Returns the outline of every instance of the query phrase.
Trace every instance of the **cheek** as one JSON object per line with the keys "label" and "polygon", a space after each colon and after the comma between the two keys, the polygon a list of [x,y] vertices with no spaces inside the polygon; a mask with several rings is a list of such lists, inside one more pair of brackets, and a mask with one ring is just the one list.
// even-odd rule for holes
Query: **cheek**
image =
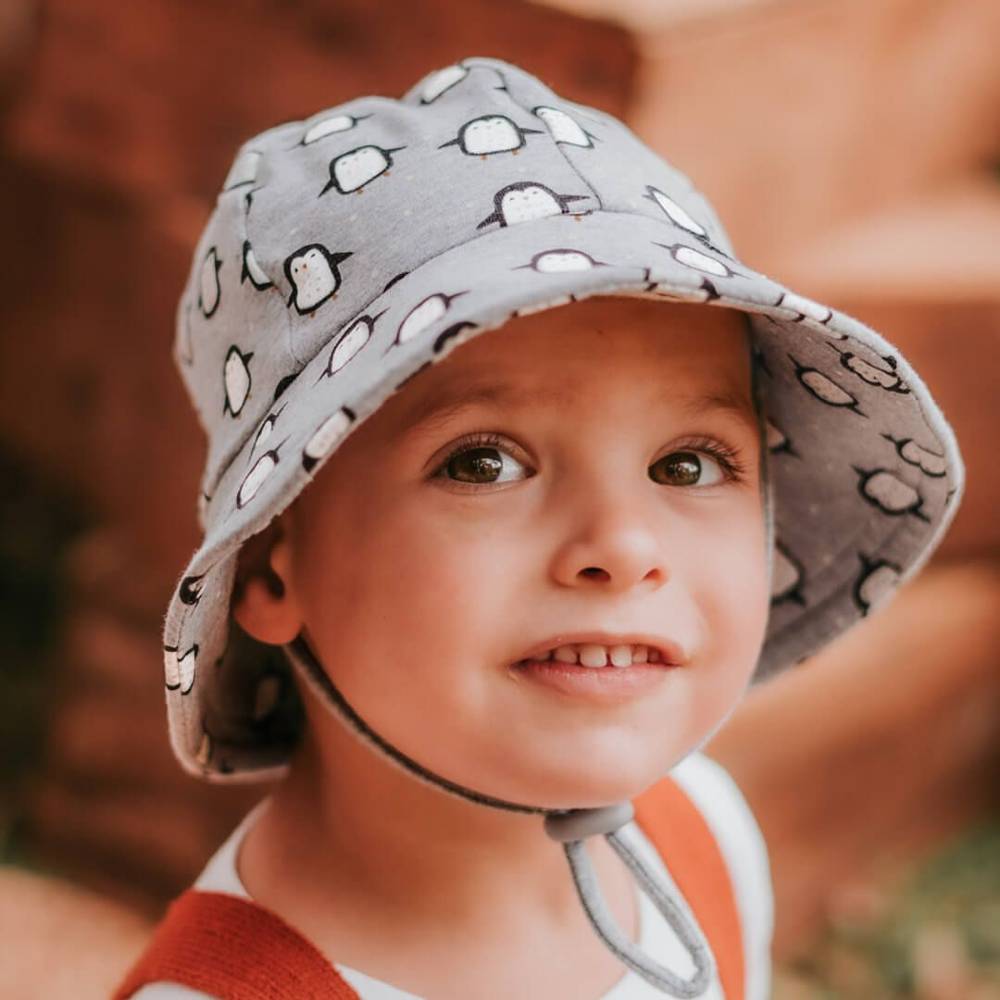
{"label": "cheek", "polygon": [[[495,725],[497,709],[511,685],[502,668],[509,629],[504,627],[523,600],[523,567],[514,565],[517,557],[508,540],[452,516],[449,522],[399,510],[380,520],[363,513],[347,536],[328,549],[349,570],[336,574],[327,607],[313,606],[316,623],[311,629],[328,673],[363,719],[398,748],[432,770],[474,787],[483,779],[484,760],[506,761],[510,750],[504,730]],[[316,580],[324,580],[321,566]]]}
{"label": "cheek", "polygon": [[702,627],[702,661],[700,669],[696,671],[698,724],[707,729],[726,713],[742,694],[756,664],[766,631],[769,608],[769,599],[763,521],[748,517],[732,524],[732,529],[713,538],[699,572],[697,591]]}
{"label": "cheek", "polygon": [[303,574],[309,595],[307,618],[316,640],[336,652],[338,676],[366,683],[380,672],[390,671],[394,690],[418,686],[423,692],[445,692],[452,701],[456,695],[454,683],[473,684],[471,664],[488,665],[496,642],[498,623],[509,603],[508,591],[516,588],[517,572],[512,564],[515,557],[508,540],[500,539],[483,518],[435,515],[433,505],[367,504],[358,502],[349,521],[350,531],[336,525],[317,535],[317,548],[308,558]]}
{"label": "cheek", "polygon": [[504,603],[504,589],[513,579],[512,555],[509,544],[485,523],[464,523],[458,518],[443,520],[425,517],[400,520],[389,535],[382,535],[382,549],[390,555],[382,561],[378,575],[385,592],[368,594],[372,600],[383,603],[386,614],[392,616],[412,636],[420,636],[424,644],[439,650],[467,653],[473,650],[485,652],[492,637],[482,626],[488,622],[497,627],[495,610]]}

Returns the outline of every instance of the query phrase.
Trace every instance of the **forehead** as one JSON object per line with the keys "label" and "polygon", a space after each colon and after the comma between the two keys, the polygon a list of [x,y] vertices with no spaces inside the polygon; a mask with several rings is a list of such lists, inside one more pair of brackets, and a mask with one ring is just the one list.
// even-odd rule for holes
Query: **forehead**
{"label": "forehead", "polygon": [[481,333],[452,351],[447,358],[426,370],[403,390],[406,406],[401,419],[404,427],[438,424],[464,407],[483,406],[506,410],[542,405],[558,408],[593,404],[596,399],[616,391],[668,405],[680,416],[717,410],[756,426],[750,389],[749,334],[744,314],[723,308],[611,297],[598,297],[510,321],[501,328]]}
{"label": "forehead", "polygon": [[733,309],[703,304],[678,303],[631,295],[601,295],[509,319],[502,327],[480,333],[451,352],[437,367],[439,376],[448,373],[474,373],[478,368],[505,369],[525,380],[535,373],[550,380],[564,372],[585,378],[593,369],[613,364],[615,369],[625,369],[632,363],[686,372],[688,382],[716,379],[740,382],[748,370],[748,326],[746,314]]}

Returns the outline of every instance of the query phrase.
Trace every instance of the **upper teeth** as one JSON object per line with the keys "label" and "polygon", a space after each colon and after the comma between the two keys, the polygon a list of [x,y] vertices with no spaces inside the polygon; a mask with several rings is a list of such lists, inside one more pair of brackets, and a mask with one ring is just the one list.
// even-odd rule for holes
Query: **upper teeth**
{"label": "upper teeth", "polygon": [[574,663],[586,667],[603,667],[609,664],[616,667],[627,667],[635,663],[660,662],[661,658],[656,649],[642,645],[614,645],[609,647],[597,644],[577,644],[561,646],[532,658],[539,661],[551,659],[566,663]]}

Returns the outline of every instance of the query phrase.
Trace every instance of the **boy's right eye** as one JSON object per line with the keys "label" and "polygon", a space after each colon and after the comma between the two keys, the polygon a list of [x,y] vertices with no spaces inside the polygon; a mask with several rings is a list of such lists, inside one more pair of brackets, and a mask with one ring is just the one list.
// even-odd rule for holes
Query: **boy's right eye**
{"label": "boy's right eye", "polygon": [[516,479],[502,478],[505,463],[503,459],[512,457],[509,451],[499,446],[503,443],[503,438],[496,434],[474,434],[462,439],[435,472],[433,478],[442,478],[450,481],[467,485],[487,485],[502,482],[516,481]]}

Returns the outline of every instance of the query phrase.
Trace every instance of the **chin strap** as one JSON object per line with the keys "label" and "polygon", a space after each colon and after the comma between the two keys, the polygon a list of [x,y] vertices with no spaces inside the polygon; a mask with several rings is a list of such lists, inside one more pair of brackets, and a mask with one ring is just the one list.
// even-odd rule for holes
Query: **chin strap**
{"label": "chin strap", "polygon": [[[580,900],[599,937],[619,960],[666,994],[681,1000],[692,1000],[704,994],[715,975],[715,963],[707,943],[695,920],[684,912],[671,897],[667,882],[628,844],[624,833],[635,814],[630,800],[607,807],[560,810],[510,802],[480,793],[437,775],[404,754],[369,727],[352,708],[322,666],[302,632],[282,648],[303,678],[351,731],[403,769],[430,784],[471,801],[511,811],[543,814],[545,834],[562,844]],[[694,961],[695,973],[689,980],[682,979],[644,953],[615,923],[602,895],[583,840],[592,835],[603,835],[633,875],[641,888],[669,924]]]}
{"label": "chin strap", "polygon": [[[552,839],[562,843],[580,899],[593,927],[609,949],[626,965],[660,990],[677,998],[698,998],[707,990],[715,973],[714,959],[697,923],[686,915],[671,897],[662,879],[626,841],[622,829],[635,817],[632,802],[626,801],[609,807],[573,810],[563,813],[549,812],[544,821],[545,831]],[[636,879],[640,886],[672,928],[692,959],[696,970],[689,980],[684,980],[648,956],[621,931],[607,907],[584,843],[585,838],[596,834],[603,835]]]}

